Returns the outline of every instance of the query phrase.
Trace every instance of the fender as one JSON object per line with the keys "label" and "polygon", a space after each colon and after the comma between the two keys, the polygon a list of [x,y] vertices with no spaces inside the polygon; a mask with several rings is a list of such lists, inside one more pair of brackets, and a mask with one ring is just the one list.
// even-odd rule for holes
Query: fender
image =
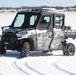
{"label": "fender", "polygon": [[26,41],[30,43],[31,51],[34,51],[35,49],[35,47],[34,42],[32,38],[27,38],[22,40],[24,43]]}

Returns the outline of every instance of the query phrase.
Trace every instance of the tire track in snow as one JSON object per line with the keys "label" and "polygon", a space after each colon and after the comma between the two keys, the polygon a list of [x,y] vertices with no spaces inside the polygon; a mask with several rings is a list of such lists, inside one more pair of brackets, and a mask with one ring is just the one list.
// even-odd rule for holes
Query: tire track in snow
{"label": "tire track in snow", "polygon": [[[37,70],[34,68],[33,67],[35,66],[30,66],[30,63],[29,62],[33,63],[31,61],[27,61],[26,63],[25,61],[25,67],[27,68],[35,73],[38,73],[35,75],[46,75],[46,73],[42,71],[41,72]],[[54,68],[54,66],[52,64],[55,63],[56,60],[55,59],[52,63],[51,61],[51,66],[50,69],[52,73],[50,74],[52,75],[56,75],[54,74],[53,73],[52,71],[55,70],[55,71],[59,69]],[[49,65],[45,64],[46,63],[42,64],[42,66],[45,68],[48,66],[50,66],[50,62],[47,64]],[[33,64],[39,63],[38,62],[38,61],[37,59],[36,63]],[[47,65],[44,67],[44,65],[44,64]],[[62,71],[59,72],[62,73]],[[32,61],[34,62],[34,60]],[[65,73],[63,74],[65,75]],[[32,73],[31,75],[33,75]],[[46,62],[47,62],[47,61],[46,60]],[[51,69],[52,68],[54,69]]]}
{"label": "tire track in snow", "polygon": [[[69,72],[64,69],[61,68],[57,63],[57,62],[61,62],[62,58],[64,61],[63,56],[46,56],[48,57],[44,56],[45,57],[40,56],[42,57],[31,57],[19,59],[15,58],[8,58],[8,59],[5,57],[3,57],[4,59],[3,63],[1,64],[6,63],[6,65],[10,65],[6,68],[10,68],[8,69],[13,71],[10,72],[15,72],[17,75],[19,72],[19,75],[62,75],[60,74],[65,75],[76,75],[76,74]],[[1,61],[3,60],[2,58]],[[5,61],[8,60],[10,61]],[[39,65],[36,65],[37,64]]]}
{"label": "tire track in snow", "polygon": [[13,68],[14,68],[23,75],[31,75],[29,73],[24,70],[17,64],[17,60],[13,62],[12,63]]}
{"label": "tire track in snow", "polygon": [[[76,57],[74,56],[68,56],[70,57],[66,56],[64,57],[63,57],[58,61],[57,61],[52,64],[53,66],[54,67],[60,71],[61,71],[67,74],[72,75],[76,75],[76,71],[74,71],[75,69],[73,68],[76,68],[74,65],[71,64],[74,63],[75,65],[76,60],[75,62]],[[73,63],[73,61],[74,61],[74,62]],[[71,67],[71,65],[72,65],[72,66]],[[73,70],[72,71],[72,69],[73,69]]]}
{"label": "tire track in snow", "polygon": [[40,75],[46,75],[42,73],[33,68],[29,66],[27,62],[25,64],[26,67]]}
{"label": "tire track in snow", "polygon": [[[48,64],[44,63],[42,64],[43,67],[46,68],[48,67],[50,69],[51,72],[50,72],[50,74],[43,72],[43,71],[39,72],[38,70],[35,69],[35,67],[33,68],[33,66],[30,66],[30,63],[29,62],[31,62],[31,61],[28,61],[28,63],[27,62],[25,62],[25,66],[31,70],[37,73],[38,75],[50,75],[51,74],[51,75],[55,75],[54,72],[52,72],[53,70],[56,71],[57,73],[58,69],[56,68],[52,64],[56,62],[56,60],[53,60],[53,62],[50,62]],[[38,63],[38,60],[36,61],[36,63],[33,64],[35,64]],[[61,70],[59,70],[60,73],[62,73],[62,71]],[[51,67],[48,67],[48,66],[50,66],[50,63],[51,63]],[[46,66],[44,67],[44,64],[45,64]],[[63,58],[60,58],[59,60]],[[66,73],[63,74],[66,75]],[[33,61],[34,62],[34,60]],[[53,68],[51,69],[51,68]],[[34,75],[32,74],[32,75]],[[45,60],[45,59],[44,59]],[[46,61],[47,62],[47,61]],[[37,66],[38,67],[38,66]],[[48,70],[48,69],[47,69]],[[48,71],[47,71],[48,72]],[[58,75],[58,74],[57,75]]]}
{"label": "tire track in snow", "polygon": [[9,58],[2,56],[4,57],[0,57],[0,75],[15,75],[16,74],[21,75],[14,70],[16,69],[13,69],[11,64],[12,62],[12,60],[15,61],[11,58],[9,60]]}
{"label": "tire track in snow", "polygon": [[65,70],[66,69],[63,69],[56,64],[56,63],[57,62],[53,63],[53,66],[58,69],[58,70],[70,75],[76,75],[76,74]]}
{"label": "tire track in snow", "polygon": [[[22,62],[18,60],[17,62],[17,60],[13,62],[12,65],[18,72],[22,73],[22,75],[34,75],[30,73],[30,71],[35,74],[38,75],[43,75],[45,74],[41,73],[28,65],[27,60],[26,61],[26,62],[18,64],[20,63],[18,62]],[[21,65],[25,66],[23,67],[19,65]]]}

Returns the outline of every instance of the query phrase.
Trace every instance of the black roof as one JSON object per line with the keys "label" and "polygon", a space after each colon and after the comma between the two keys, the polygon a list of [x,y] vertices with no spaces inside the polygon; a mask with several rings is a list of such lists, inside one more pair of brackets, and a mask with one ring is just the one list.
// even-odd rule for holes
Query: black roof
{"label": "black roof", "polygon": [[46,8],[40,9],[35,8],[37,9],[28,9],[17,12],[20,13],[29,13],[27,12],[32,13],[47,13],[60,14],[64,14],[62,13],[61,12],[57,10],[53,10],[49,8],[50,9]]}

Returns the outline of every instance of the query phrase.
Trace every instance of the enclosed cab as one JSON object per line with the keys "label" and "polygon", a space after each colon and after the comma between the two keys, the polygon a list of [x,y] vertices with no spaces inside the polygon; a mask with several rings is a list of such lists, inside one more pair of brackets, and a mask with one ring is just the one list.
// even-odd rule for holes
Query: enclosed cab
{"label": "enclosed cab", "polygon": [[2,27],[3,32],[2,33],[1,43],[0,54],[4,54],[7,52],[5,51],[9,49],[12,50],[16,50],[20,52],[21,52],[21,57],[27,57],[29,55],[29,51],[40,51],[45,52],[57,50],[63,50],[63,54],[66,55],[74,55],[75,51],[75,47],[74,45],[70,43],[68,44],[66,43],[65,32],[64,20],[65,18],[64,14],[62,14],[56,11],[53,11],[49,9],[32,9],[34,10],[30,10],[18,12],[16,16],[11,25],[6,27]]}

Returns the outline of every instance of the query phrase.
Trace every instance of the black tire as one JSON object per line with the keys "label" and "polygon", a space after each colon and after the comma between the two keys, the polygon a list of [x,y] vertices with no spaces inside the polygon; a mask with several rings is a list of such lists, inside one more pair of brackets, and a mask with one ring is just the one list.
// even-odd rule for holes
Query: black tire
{"label": "black tire", "polygon": [[6,52],[6,51],[3,45],[2,46],[0,41],[0,54],[5,54]]}
{"label": "black tire", "polygon": [[67,44],[65,45],[67,46],[64,46],[63,54],[65,55],[72,56],[75,54],[75,48],[74,44],[70,43],[69,43]]}
{"label": "black tire", "polygon": [[1,38],[3,37],[0,35],[0,54],[5,54],[6,52],[3,42]]}
{"label": "black tire", "polygon": [[67,48],[67,44],[66,44],[63,49],[63,53],[64,55],[68,55]]}
{"label": "black tire", "polygon": [[29,55],[30,47],[30,43],[28,42],[24,42],[22,46],[21,54],[21,58],[26,57],[30,56]]}
{"label": "black tire", "polygon": [[0,49],[0,54],[6,54],[6,50],[4,49]]}

